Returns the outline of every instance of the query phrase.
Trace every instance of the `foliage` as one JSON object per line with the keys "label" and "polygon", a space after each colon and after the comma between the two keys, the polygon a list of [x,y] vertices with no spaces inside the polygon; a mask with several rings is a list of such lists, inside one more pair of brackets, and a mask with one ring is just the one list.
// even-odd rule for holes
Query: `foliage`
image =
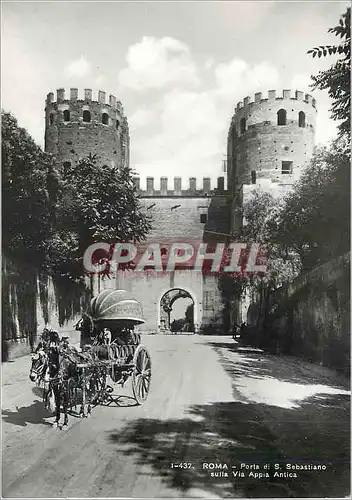
{"label": "foliage", "polygon": [[130,169],[126,168],[115,170],[101,166],[97,157],[91,156],[82,159],[64,171],[56,172],[54,165],[54,158],[41,150],[35,143],[25,129],[19,127],[16,119],[9,113],[2,112],[2,171],[3,193],[2,203],[3,215],[3,247],[9,256],[33,267],[43,269],[59,276],[80,280],[83,274],[82,261],[84,252],[89,245],[95,242],[140,241],[150,229],[150,221],[142,212],[137,196]]}
{"label": "foliage", "polygon": [[243,207],[242,212],[244,219],[244,225],[242,234],[245,241],[257,242],[263,244],[269,244],[271,241],[271,231],[281,207],[281,201],[277,199],[270,193],[256,189],[247,200]]}
{"label": "foliage", "polygon": [[172,332],[178,332],[182,331],[186,322],[185,318],[181,318],[173,320],[170,326],[170,328]]}
{"label": "foliage", "polygon": [[193,325],[194,319],[194,305],[193,303],[189,305],[186,310],[185,317],[186,321],[191,325]]}
{"label": "foliage", "polygon": [[[277,232],[277,226],[283,207],[283,200],[276,198],[271,194],[267,192],[263,192],[257,189],[253,191],[240,211],[244,221],[241,233],[237,240],[246,243],[248,250],[243,252],[242,258],[244,264],[248,257],[248,251],[252,244],[256,243],[260,244],[261,252],[258,259],[258,265],[262,261],[266,266],[266,272],[262,273],[248,274],[244,266],[242,272],[235,275],[233,287],[237,294],[243,294],[248,288],[254,291],[258,289],[263,284],[269,287],[275,288],[297,276],[300,270],[300,261],[298,256],[295,252],[286,250],[281,244],[281,242],[275,240],[274,236]],[[229,277],[224,277],[223,282],[229,282]]]}
{"label": "foliage", "polygon": [[243,211],[247,223],[243,231],[244,241],[256,241],[266,245],[268,272],[264,282],[271,281],[275,285],[289,281],[300,272],[307,271],[349,251],[350,245],[350,160],[349,142],[346,137],[335,140],[330,145],[316,148],[311,161],[291,192],[281,200],[274,200],[270,194],[257,192],[245,205]]}
{"label": "foliage", "polygon": [[350,247],[350,160],[349,143],[346,137],[334,141],[329,147],[321,147],[316,150],[310,164],[292,190],[286,197],[280,200],[265,192],[255,191],[240,210],[244,218],[244,225],[239,240],[249,244],[256,242],[266,248],[266,275],[239,273],[235,275],[225,275],[221,277],[219,286],[225,302],[225,307],[230,308],[231,300],[248,292],[256,294],[264,290],[268,291],[291,281],[301,273],[306,272],[349,251]]}
{"label": "foliage", "polygon": [[[231,310],[237,311],[234,302],[249,294],[255,302],[258,294],[263,297],[263,291],[277,288],[284,283],[291,281],[299,274],[301,267],[299,256],[294,251],[288,252],[277,242],[273,238],[276,232],[277,225],[283,206],[283,201],[273,197],[270,193],[254,190],[241,209],[237,209],[238,213],[243,216],[244,220],[242,231],[236,241],[243,242],[247,245],[247,250],[242,251],[242,271],[234,274],[224,273],[219,280],[219,289],[221,293],[224,305],[223,313],[229,324],[229,315]],[[265,252],[258,256],[257,263],[262,263],[266,265],[266,272],[250,274],[246,272],[245,264],[248,258],[248,250],[253,243],[259,243],[261,248]],[[235,318],[235,322],[241,319]]]}
{"label": "foliage", "polygon": [[330,147],[321,147],[317,149],[309,166],[296,185],[294,191],[288,196],[278,221],[274,237],[285,251],[294,251],[300,256],[303,270],[308,270],[349,251],[350,213],[350,160],[347,139],[341,139],[333,142]]}
{"label": "foliage", "polygon": [[333,102],[331,110],[331,115],[334,120],[343,120],[339,127],[340,134],[350,136],[350,89],[351,83],[350,79],[351,67],[351,35],[350,6],[340,19],[339,25],[327,31],[342,39],[338,45],[331,45],[315,47],[307,52],[314,57],[331,56],[336,54],[340,58],[327,70],[319,72],[317,76],[312,76],[313,83],[312,86],[313,90],[317,89],[322,90],[328,90],[329,96]]}
{"label": "foliage", "polygon": [[57,264],[61,273],[66,270],[74,275],[82,275],[82,260],[85,250],[92,244],[98,242],[107,242],[112,244],[119,241],[137,242],[143,240],[150,228],[150,220],[143,212],[138,200],[135,186],[133,182],[131,169],[127,168],[116,169],[102,166],[95,155],[91,155],[80,160],[74,165],[67,167],[61,176],[60,189],[60,197],[57,207],[57,232],[49,243],[53,257],[57,256]]}
{"label": "foliage", "polygon": [[35,143],[25,129],[19,127],[16,119],[9,113],[2,111],[2,182],[3,248],[9,256],[24,263],[38,267],[43,265],[46,248],[45,244],[52,231],[54,219],[53,215],[57,182],[56,176],[51,156],[44,153]]}

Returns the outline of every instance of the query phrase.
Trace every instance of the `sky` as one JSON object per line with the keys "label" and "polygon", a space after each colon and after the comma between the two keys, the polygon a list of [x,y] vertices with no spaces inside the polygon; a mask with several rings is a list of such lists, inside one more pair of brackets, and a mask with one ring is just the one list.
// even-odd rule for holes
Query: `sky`
{"label": "sky", "polygon": [[316,98],[318,107],[316,143],[327,143],[336,136],[336,124],[328,117],[331,104],[326,91],[311,92],[309,76],[331,66],[332,58],[314,59],[306,53],[311,47],[337,42],[336,37],[327,33],[329,28],[337,25],[341,14],[346,10],[348,2],[264,2],[200,2],[137,2],[26,2],[2,1],[2,109],[15,115],[21,127],[25,127],[40,146],[44,145],[44,110],[46,94],[59,88],[77,87],[81,96],[84,88],[92,88],[95,93],[100,89],[116,96],[122,103],[129,123],[131,140],[131,165],[140,176],[143,188],[146,176],[154,176],[157,190],[160,176],[182,176],[188,184],[188,177],[196,177],[200,186],[202,176],[216,177],[223,175],[222,162],[226,154],[226,139],[233,111],[238,101],[259,91],[290,89],[310,93]]}

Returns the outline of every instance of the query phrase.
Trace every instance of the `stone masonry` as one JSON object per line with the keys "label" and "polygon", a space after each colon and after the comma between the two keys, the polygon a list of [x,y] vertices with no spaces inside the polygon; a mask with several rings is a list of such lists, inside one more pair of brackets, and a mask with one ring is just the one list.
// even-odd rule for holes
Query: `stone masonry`
{"label": "stone masonry", "polygon": [[[237,207],[242,205],[252,190],[258,188],[277,196],[285,194],[299,178],[312,156],[315,142],[316,114],[317,114],[316,101],[309,95],[297,90],[292,98],[290,90],[284,90],[279,97],[275,90],[270,90],[267,98],[262,98],[262,93],[255,94],[253,103],[249,96],[238,103],[230,125],[228,136],[228,186],[233,195],[233,214]],[[236,230],[240,227],[241,221],[233,215],[232,222],[232,229]]]}
{"label": "stone masonry", "polygon": [[75,162],[89,154],[96,154],[103,165],[117,168],[129,165],[129,132],[127,119],[124,115],[124,111],[121,102],[117,101],[115,96],[110,95],[108,104],[106,101],[106,92],[99,91],[97,100],[92,100],[92,93],[91,89],[85,89],[83,98],[79,99],[78,90],[71,88],[69,99],[65,98],[65,89],[57,89],[57,97],[55,102],[53,92],[47,95],[45,111],[45,151],[56,156],[58,168],[64,168],[65,164]]}
{"label": "stone masonry", "polygon": [[[140,179],[136,177],[135,182],[142,206],[153,219],[153,228],[144,244],[157,243],[164,245],[164,259],[167,255],[172,241],[225,242],[230,232],[241,228],[242,219],[235,217],[235,209],[243,203],[255,186],[279,194],[286,192],[299,177],[313,153],[316,121],[316,102],[310,95],[297,91],[292,98],[290,90],[284,90],[281,96],[277,96],[275,91],[269,91],[268,98],[263,98],[261,93],[255,94],[254,101],[247,97],[237,105],[228,133],[227,190],[223,177],[219,177],[216,189],[212,189],[209,178],[204,178],[202,187],[197,186],[195,177],[189,178],[189,185],[185,188],[180,177],[175,177],[171,187],[167,177],[160,177],[160,189],[155,190],[153,178],[148,176],[144,192],[140,188]],[[46,125],[45,138],[45,150],[56,155],[58,163],[62,166],[90,153],[98,154],[104,164],[118,168],[129,164],[129,137],[128,124],[121,104],[112,94],[106,104],[106,92],[99,91],[97,101],[92,100],[92,90],[85,89],[84,98],[78,99],[78,89],[71,88],[69,100],[65,98],[65,89],[58,89],[56,101],[52,92],[47,95],[45,114]],[[168,273],[120,271],[113,279],[95,279],[94,292],[107,288],[124,288],[131,291],[143,305],[146,322],[143,329],[155,331],[160,327],[161,315],[161,300],[168,292],[179,288],[185,291],[194,302],[194,322],[198,328],[211,324],[221,325],[223,320],[223,304],[216,277],[202,274],[191,269],[186,269]]]}
{"label": "stone masonry", "polygon": [[[275,197],[282,197],[290,191],[293,185],[300,177],[311,158],[314,151],[317,108],[315,99],[310,95],[297,90],[293,96],[291,90],[283,90],[280,96],[275,90],[270,90],[266,99],[260,92],[255,94],[253,102],[250,97],[245,97],[243,101],[238,102],[229,128],[227,148],[227,160],[228,188],[232,195],[231,224],[231,232],[235,233],[241,229],[243,222],[242,216],[236,210],[249,200],[254,190],[270,193]],[[250,301],[249,293],[242,300],[240,315],[245,321]]]}
{"label": "stone masonry", "polygon": [[[165,194],[154,190],[154,178],[147,178],[147,191],[140,191],[141,202],[147,212],[152,216],[153,226],[146,242],[142,243],[145,247],[150,243],[159,243],[164,250],[166,259],[172,242],[185,242],[224,241],[228,230],[228,195],[223,187],[224,179],[219,177],[217,188],[211,191],[210,180],[205,178],[203,184],[203,189],[196,189],[193,177],[189,181],[189,188],[182,190],[181,179],[176,177],[174,181],[174,190],[165,189]],[[216,277],[204,275],[191,269],[185,269],[167,273],[124,271],[119,271],[117,278],[113,281],[108,279],[96,284],[96,290],[106,288],[118,287],[131,291],[137,299],[142,303],[146,322],[140,329],[144,331],[157,331],[160,326],[161,310],[160,301],[166,293],[177,288],[187,291],[194,304],[194,320],[196,327],[200,328],[210,324],[221,325],[222,321],[222,301]],[[167,179],[162,177],[160,185],[166,187]],[[139,186],[139,178],[134,180]]]}

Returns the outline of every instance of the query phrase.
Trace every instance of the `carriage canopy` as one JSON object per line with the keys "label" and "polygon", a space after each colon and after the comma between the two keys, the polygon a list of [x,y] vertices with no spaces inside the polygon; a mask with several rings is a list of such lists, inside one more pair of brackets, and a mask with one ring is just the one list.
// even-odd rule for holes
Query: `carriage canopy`
{"label": "carriage canopy", "polygon": [[121,290],[106,289],[93,298],[90,305],[90,315],[94,321],[113,321],[130,322],[134,324],[140,324],[145,323],[141,304],[136,300],[130,292],[120,289]]}

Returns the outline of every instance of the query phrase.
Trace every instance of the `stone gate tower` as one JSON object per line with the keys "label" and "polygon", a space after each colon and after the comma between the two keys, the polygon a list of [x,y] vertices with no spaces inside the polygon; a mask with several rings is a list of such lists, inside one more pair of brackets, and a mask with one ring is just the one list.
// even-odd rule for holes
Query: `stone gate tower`
{"label": "stone gate tower", "polygon": [[[255,94],[253,103],[249,97],[238,103],[229,128],[227,153],[228,161],[228,190],[232,191],[234,207],[241,205],[254,184],[261,185],[265,191],[271,191],[276,194],[285,193],[300,176],[304,167],[312,156],[315,140],[316,114],[317,112],[315,98],[298,90],[292,98],[290,90],[284,90],[281,96],[277,96],[275,90],[270,90],[267,98],[263,98],[261,93]],[[234,221],[232,227],[236,226],[238,222]]]}
{"label": "stone gate tower", "polygon": [[65,98],[65,89],[57,89],[56,102],[51,91],[47,96],[45,110],[45,151],[54,154],[57,159],[58,167],[64,167],[69,163],[75,162],[81,157],[87,156],[89,153],[98,155],[102,164],[117,168],[129,165],[129,131],[127,119],[124,115],[122,104],[113,95],[109,95],[109,103],[106,103],[106,93],[99,90],[96,102],[92,97],[92,90],[84,89],[84,95],[80,100],[77,88],[70,88],[70,98]]}

